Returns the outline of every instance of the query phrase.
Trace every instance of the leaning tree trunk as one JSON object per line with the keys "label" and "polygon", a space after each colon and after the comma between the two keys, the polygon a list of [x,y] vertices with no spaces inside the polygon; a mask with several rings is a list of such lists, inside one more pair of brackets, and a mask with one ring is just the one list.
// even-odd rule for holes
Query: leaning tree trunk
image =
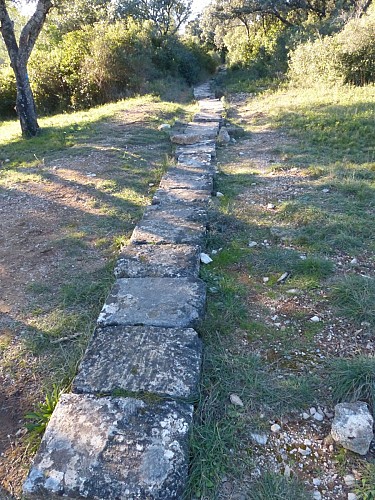
{"label": "leaning tree trunk", "polygon": [[22,133],[23,137],[33,137],[38,133],[39,129],[37,118],[35,103],[27,72],[27,65],[29,58],[39,34],[42,28],[48,12],[52,7],[52,0],[37,0],[34,12],[22,30],[20,35],[19,42],[17,42],[14,29],[14,24],[9,16],[6,3],[6,0],[0,0],[0,32],[4,40],[9,56],[12,68],[16,77],[17,93],[16,108],[20,121]]}
{"label": "leaning tree trunk", "polygon": [[27,73],[27,68],[23,63],[18,63],[16,67],[13,67],[16,78],[17,92],[16,109],[20,122],[23,137],[34,137],[39,131],[39,126],[37,120],[37,116],[34,98],[33,95]]}

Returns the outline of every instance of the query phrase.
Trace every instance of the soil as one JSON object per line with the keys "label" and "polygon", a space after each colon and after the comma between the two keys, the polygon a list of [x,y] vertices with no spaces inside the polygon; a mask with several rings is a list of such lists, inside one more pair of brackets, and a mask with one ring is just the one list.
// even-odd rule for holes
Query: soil
{"label": "soil", "polygon": [[[108,244],[117,235],[129,237],[143,206],[135,206],[119,224],[111,226],[111,214],[106,214],[105,207],[111,205],[111,195],[104,197],[98,188],[103,181],[118,180],[118,171],[124,163],[124,149],[129,158],[138,158],[148,172],[148,177],[139,172],[138,189],[145,205],[151,194],[146,178],[156,179],[169,145],[167,140],[152,145],[126,144],[127,133],[137,127],[150,127],[145,110],[134,111],[116,115],[111,122],[99,125],[103,129],[91,144],[80,144],[76,152],[73,146],[67,155],[52,154],[34,168],[23,169],[29,175],[28,182],[20,182],[17,178],[0,189],[0,278],[1,282],[0,313],[0,499],[20,498],[22,486],[34,454],[25,436],[25,414],[34,410],[38,402],[44,400],[45,387],[50,385],[49,363],[45,353],[29,349],[29,340],[38,333],[35,329],[35,318],[51,313],[58,303],[61,286],[75,280],[82,274],[91,274],[104,268],[111,256],[111,249]],[[100,245],[99,232],[108,243]],[[129,173],[125,171],[121,176],[124,184]],[[62,343],[61,351],[70,347]],[[74,247],[74,238],[81,241]],[[69,237],[73,242],[73,246],[69,244]],[[129,189],[134,188],[129,181]]]}

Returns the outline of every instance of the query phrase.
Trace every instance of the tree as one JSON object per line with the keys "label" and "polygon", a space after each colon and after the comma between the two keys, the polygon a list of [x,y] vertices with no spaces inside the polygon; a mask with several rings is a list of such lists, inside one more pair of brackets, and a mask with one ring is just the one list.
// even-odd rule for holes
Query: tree
{"label": "tree", "polygon": [[15,35],[14,24],[10,17],[8,9],[5,0],[0,0],[0,32],[4,40],[10,60],[10,63],[15,75],[17,88],[16,109],[21,125],[22,135],[25,137],[31,137],[37,135],[39,128],[35,104],[33,95],[28,76],[27,67],[28,62],[36,41],[40,33],[48,13],[53,5],[51,0],[38,0],[35,11],[21,31],[18,43]]}
{"label": "tree", "polygon": [[177,33],[182,24],[187,21],[191,13],[191,6],[192,0],[115,0],[112,2],[115,15],[122,18],[130,16],[143,21],[150,20],[155,24],[160,36],[164,37],[168,35]]}

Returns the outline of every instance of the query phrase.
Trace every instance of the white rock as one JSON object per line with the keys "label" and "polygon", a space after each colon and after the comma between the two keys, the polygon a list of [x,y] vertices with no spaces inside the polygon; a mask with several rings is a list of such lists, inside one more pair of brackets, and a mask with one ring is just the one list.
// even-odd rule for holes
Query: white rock
{"label": "white rock", "polygon": [[281,429],[280,425],[276,424],[273,424],[271,427],[271,431],[275,433],[279,432]]}
{"label": "white rock", "polygon": [[216,250],[212,250],[211,253],[213,255],[215,255],[219,252]]}
{"label": "white rock", "polygon": [[159,131],[166,131],[172,128],[171,127],[169,124],[161,124],[158,128]]}
{"label": "white rock", "polygon": [[326,188],[322,190],[322,192],[327,193],[331,192],[330,191],[330,189]]}
{"label": "white rock", "polygon": [[210,256],[204,253],[201,253],[200,256],[200,261],[205,264],[209,264],[209,263],[213,262],[213,261]]}
{"label": "white rock", "polygon": [[216,197],[224,197],[224,194],[218,191],[216,193]]}
{"label": "white rock", "polygon": [[269,204],[268,202],[267,209],[275,209],[276,207],[274,204],[270,203]]}
{"label": "white rock", "polygon": [[373,438],[373,418],[368,409],[366,403],[362,402],[354,403],[340,403],[335,406],[335,416],[332,422],[331,434],[333,439],[345,448],[364,456],[368,453],[370,444]]}
{"label": "white rock", "polygon": [[349,500],[357,500],[358,497],[357,496],[355,493],[349,492],[347,498]]}
{"label": "white rock", "polygon": [[265,434],[251,433],[250,435],[254,442],[255,442],[260,445],[266,445],[268,440],[268,436]]}
{"label": "white rock", "polygon": [[269,277],[263,277],[263,282],[266,283],[269,281]]}
{"label": "white rock", "polygon": [[313,322],[319,322],[322,320],[317,316],[312,316],[314,317],[310,318],[310,321]]}
{"label": "white rock", "polygon": [[304,412],[302,415],[303,419],[306,420],[310,418],[310,415],[308,413]]}
{"label": "white rock", "polygon": [[231,394],[230,396],[230,400],[233,405],[243,407],[244,405],[244,404],[239,396],[235,394]]}
{"label": "white rock", "polygon": [[315,407],[311,407],[309,411],[310,413],[310,415],[314,415],[316,412],[317,411]]}
{"label": "white rock", "polygon": [[291,474],[291,469],[289,465],[285,465],[284,474],[284,475],[286,478],[290,478]]}
{"label": "white rock", "polygon": [[254,241],[250,241],[248,244],[248,247],[251,248],[255,247],[259,244],[258,243]]}
{"label": "white rock", "polygon": [[298,448],[298,452],[303,456],[307,456],[311,455],[312,451],[309,447],[306,447],[306,449],[300,448]]}
{"label": "white rock", "polygon": [[313,414],[313,418],[317,421],[322,422],[324,420],[324,416],[319,412],[315,412],[317,413]]}
{"label": "white rock", "polygon": [[355,485],[355,479],[354,475],[350,474],[343,476],[343,479],[345,483],[348,487],[351,487]]}
{"label": "white rock", "polygon": [[350,262],[351,265],[355,265],[359,263],[358,262],[357,258],[353,258]]}
{"label": "white rock", "polygon": [[322,496],[320,492],[318,491],[314,491],[313,495],[313,499],[316,500],[321,500],[322,498]]}
{"label": "white rock", "polygon": [[221,127],[220,131],[219,132],[218,137],[217,139],[219,144],[226,144],[230,143],[231,139],[230,136],[226,127]]}
{"label": "white rock", "polygon": [[313,481],[313,485],[317,487],[321,485],[321,480],[318,478],[314,478]]}

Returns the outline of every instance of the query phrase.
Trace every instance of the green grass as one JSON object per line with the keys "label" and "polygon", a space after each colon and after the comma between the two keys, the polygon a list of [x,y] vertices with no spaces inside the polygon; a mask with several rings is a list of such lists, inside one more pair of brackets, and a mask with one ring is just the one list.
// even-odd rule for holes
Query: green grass
{"label": "green grass", "polygon": [[269,500],[273,499],[282,500],[308,500],[313,498],[311,494],[305,489],[304,485],[294,478],[289,479],[277,474],[270,472],[265,472],[260,478],[256,480],[248,495],[249,500]]}
{"label": "green grass", "polygon": [[375,463],[371,462],[363,466],[360,471],[361,473],[361,478],[359,482],[356,486],[354,491],[357,496],[359,500],[375,500]]}
{"label": "green grass", "polygon": [[355,275],[348,275],[334,282],[331,288],[332,301],[339,313],[360,324],[362,322],[368,322],[371,326],[375,326],[375,311],[374,307],[375,301],[375,282],[374,278]]}
{"label": "green grass", "polygon": [[333,397],[335,402],[355,402],[359,400],[368,402],[371,408],[375,409],[375,358],[371,356],[359,356],[351,358],[343,358],[333,359],[329,361],[327,366],[329,383],[332,388]]}

